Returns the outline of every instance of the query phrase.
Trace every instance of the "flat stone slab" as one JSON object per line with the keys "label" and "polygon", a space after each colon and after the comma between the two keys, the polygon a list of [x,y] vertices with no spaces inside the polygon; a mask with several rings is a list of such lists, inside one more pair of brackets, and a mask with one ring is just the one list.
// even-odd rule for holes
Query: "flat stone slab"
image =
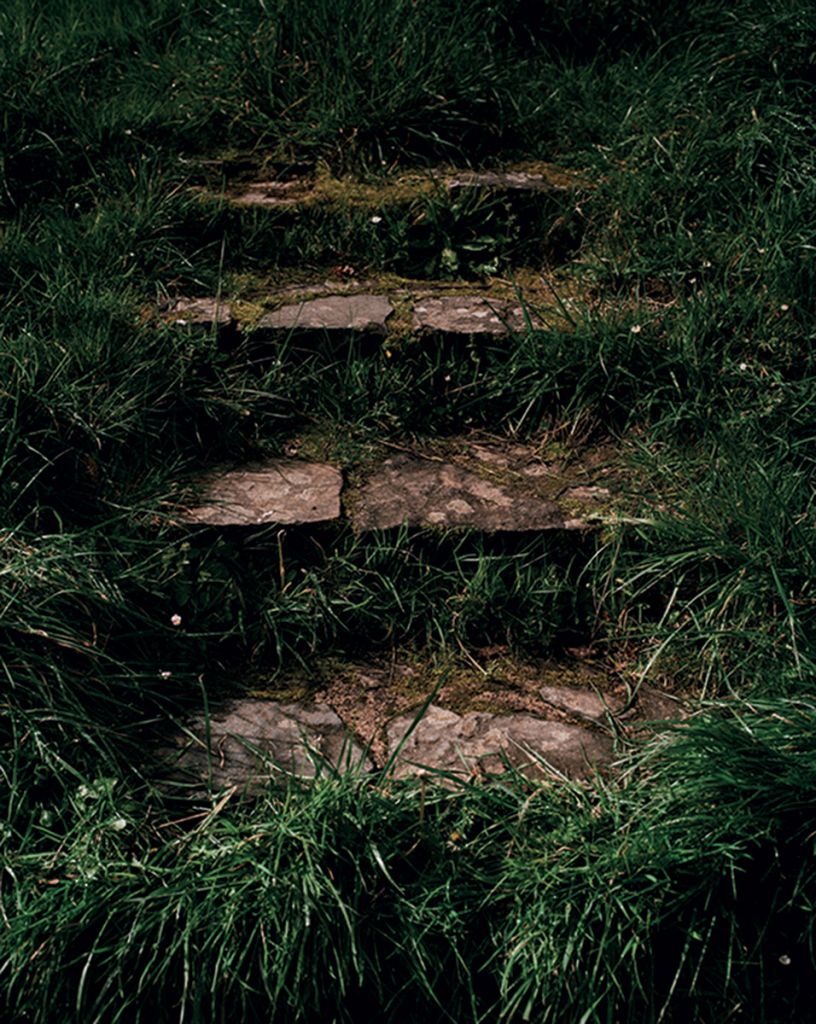
{"label": "flat stone slab", "polygon": [[516,191],[547,192],[559,188],[563,189],[573,184],[567,176],[567,172],[561,171],[552,174],[524,171],[491,171],[467,171],[456,174],[447,178],[446,183],[449,188],[468,187],[489,188],[511,192]]}
{"label": "flat stone slab", "polygon": [[326,704],[277,703],[261,699],[247,698],[231,702],[205,719],[199,716],[187,725],[186,735],[175,737],[174,763],[196,782],[210,782],[216,789],[231,786],[253,789],[283,774],[312,778],[325,768],[370,770],[374,767],[363,749],[333,710]]}
{"label": "flat stone slab", "polygon": [[287,180],[261,179],[233,185],[228,190],[229,201],[240,206],[267,208],[284,208],[320,202],[327,203],[348,202],[373,208],[385,204],[410,201],[441,187],[452,190],[462,188],[485,188],[504,193],[563,191],[587,184],[578,173],[552,165],[538,165],[542,169],[468,170],[448,172],[439,169],[400,175],[375,185],[350,179],[319,181],[307,175]]}
{"label": "flat stone slab", "polygon": [[528,309],[527,315],[520,304],[478,295],[443,295],[416,298],[413,308],[413,328],[418,333],[442,333],[446,334],[503,336],[509,333],[521,333],[530,328],[543,326],[543,321]]}
{"label": "flat stone slab", "polygon": [[273,180],[252,182],[236,192],[231,197],[231,201],[241,206],[272,207],[289,207],[298,205],[311,195],[312,189],[311,183],[305,180],[294,179],[286,181]]}
{"label": "flat stone slab", "polygon": [[233,318],[230,303],[213,298],[196,298],[180,297],[163,304],[159,311],[161,319],[166,323],[203,332],[208,332],[225,326],[232,322]]}
{"label": "flat stone slab", "polygon": [[580,520],[566,517],[557,503],[536,493],[501,484],[453,463],[404,455],[387,459],[368,479],[355,497],[351,511],[352,522],[357,530],[386,529],[402,525],[434,527],[468,527],[486,532],[523,531],[578,528],[584,525]]}
{"label": "flat stone slab", "polygon": [[472,711],[461,714],[431,704],[417,725],[411,713],[397,716],[387,727],[389,753],[395,757],[394,775],[403,777],[434,770],[466,775],[502,771],[505,761],[518,768],[537,774],[546,774],[548,766],[573,777],[584,777],[592,772],[592,766],[609,761],[612,753],[612,742],[609,737],[578,725],[548,720],[527,714],[494,715],[488,712]]}
{"label": "flat stone slab", "polygon": [[242,526],[261,525],[269,523],[298,524],[331,520],[340,517],[340,494],[343,483],[342,473],[332,465],[285,459],[269,460],[262,465],[213,474],[204,483],[201,503],[185,513],[185,519],[196,523],[221,526],[237,525]]}
{"label": "flat stone slab", "polygon": [[608,694],[603,695],[592,690],[565,686],[542,686],[539,691],[539,695],[544,702],[566,713],[589,721],[601,723],[606,720],[609,714],[617,715],[622,710],[622,702]]}
{"label": "flat stone slab", "polygon": [[264,315],[257,322],[256,331],[270,332],[309,331],[331,331],[369,333],[385,335],[387,328],[387,320],[395,310],[387,296],[370,294],[354,294],[350,295],[332,295],[285,306]]}

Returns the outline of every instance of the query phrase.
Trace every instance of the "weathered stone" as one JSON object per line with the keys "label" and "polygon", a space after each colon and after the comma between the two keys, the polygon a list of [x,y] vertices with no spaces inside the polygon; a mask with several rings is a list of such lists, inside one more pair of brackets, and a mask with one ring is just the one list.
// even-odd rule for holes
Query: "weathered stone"
{"label": "weathered stone", "polygon": [[256,326],[257,332],[326,331],[353,332],[385,335],[387,328],[387,320],[394,310],[387,296],[368,294],[348,295],[332,295],[285,306],[261,316]]}
{"label": "weathered stone", "polygon": [[441,295],[416,298],[413,309],[413,329],[419,333],[437,333],[470,336],[479,335],[502,336],[527,330],[528,326],[541,327],[543,321],[531,310],[525,311],[520,304],[479,295]]}
{"label": "weathered stone", "polygon": [[263,699],[246,698],[231,702],[205,719],[201,716],[187,725],[186,735],[176,737],[175,765],[198,782],[210,781],[216,789],[234,785],[253,788],[283,773],[312,778],[324,767],[370,770],[373,766],[366,753],[334,711],[326,704],[278,703]]}
{"label": "weathered stone", "polygon": [[613,745],[608,737],[581,726],[551,721],[526,714],[495,715],[488,712],[471,711],[460,714],[431,704],[415,726],[415,714],[402,714],[391,721],[387,730],[389,752],[395,759],[394,775],[403,777],[429,770],[466,774],[501,771],[505,762],[537,774],[547,773],[547,766],[576,778],[590,774],[593,765],[609,761]]}
{"label": "weathered stone", "polygon": [[449,188],[472,187],[489,188],[508,192],[519,191],[548,192],[558,188],[564,188],[566,179],[565,172],[561,171],[557,176],[525,171],[491,171],[471,171],[461,172],[448,178],[446,182]]}
{"label": "weathered stone", "polygon": [[367,480],[354,501],[350,517],[358,530],[385,529],[401,525],[441,527],[468,527],[488,532],[563,529],[567,522],[557,504],[535,493],[525,492],[505,486],[451,463],[406,456],[389,458]]}
{"label": "weathered stone", "polygon": [[214,474],[206,480],[201,504],[187,512],[185,517],[190,521],[210,525],[260,525],[268,523],[293,524],[317,522],[339,518],[340,512],[340,493],[343,482],[342,474],[331,465],[293,460],[269,460],[263,465]]}
{"label": "weathered stone", "polygon": [[591,690],[565,686],[542,686],[539,691],[540,697],[548,704],[568,714],[596,722],[603,722],[609,713],[616,714],[621,710],[622,705],[620,701],[609,694],[602,695]]}
{"label": "weathered stone", "polygon": [[166,323],[186,328],[199,333],[209,333],[225,326],[233,321],[230,303],[213,298],[192,298],[180,297],[169,301],[160,307],[160,316]]}
{"label": "weathered stone", "polygon": [[651,685],[644,683],[637,687],[636,700],[626,718],[636,718],[642,722],[656,722],[686,717],[686,710],[681,700],[676,696],[662,691]]}
{"label": "weathered stone", "polygon": [[303,202],[311,193],[311,182],[300,178],[287,181],[260,181],[250,183],[234,192],[231,197],[231,201],[239,205],[265,207],[291,207]]}
{"label": "weathered stone", "polygon": [[417,714],[434,683],[420,665],[395,662],[323,663],[308,675],[299,670],[289,678],[276,676],[267,695],[256,689],[252,697],[232,701],[211,712],[208,723],[200,715],[162,748],[161,754],[183,768],[187,781],[202,782],[211,774],[216,786],[256,784],[277,772],[288,771],[310,777],[321,757],[338,768],[389,768],[402,777],[423,771],[418,765],[453,773],[501,772],[508,762],[529,774],[547,774],[551,768],[577,778],[612,760],[611,717],[616,728],[631,735],[651,735],[658,721],[684,717],[684,707],[677,697],[644,684],[627,701],[620,696],[618,682],[600,669],[546,662],[512,663],[500,658],[484,673],[463,668],[447,676],[436,686],[434,700],[417,723]]}

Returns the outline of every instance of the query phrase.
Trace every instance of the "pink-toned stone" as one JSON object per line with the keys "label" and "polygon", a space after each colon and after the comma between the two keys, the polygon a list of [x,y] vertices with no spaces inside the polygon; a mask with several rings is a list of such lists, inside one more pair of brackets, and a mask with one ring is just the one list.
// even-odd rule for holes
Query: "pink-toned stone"
{"label": "pink-toned stone", "polygon": [[521,333],[532,327],[542,327],[542,321],[531,309],[526,311],[519,303],[478,295],[417,296],[413,308],[413,329],[419,333],[437,333],[469,336],[478,335],[502,336],[512,333]]}
{"label": "pink-toned stone", "polygon": [[387,321],[394,311],[392,304],[386,296],[369,294],[354,294],[350,295],[331,295],[284,306],[262,316],[256,326],[256,331],[271,332],[288,332],[293,330],[316,331],[362,332],[384,335],[387,330]]}
{"label": "pink-toned stone", "polygon": [[609,694],[601,694],[589,689],[565,686],[542,686],[539,691],[540,697],[553,707],[568,714],[599,723],[605,721],[608,715],[620,713],[623,702]]}
{"label": "pink-toned stone", "polygon": [[252,182],[234,193],[231,198],[234,203],[244,206],[273,207],[289,207],[294,206],[301,202],[310,194],[311,188],[310,183],[304,180],[295,179],[287,181],[266,181]]}
{"label": "pink-toned stone", "polygon": [[564,528],[565,519],[557,504],[535,493],[514,490],[454,464],[405,455],[388,459],[369,477],[354,500],[351,515],[354,526],[359,530],[386,529],[402,525],[438,527],[469,527],[487,532],[540,530]]}
{"label": "pink-toned stone", "polygon": [[290,459],[276,459],[257,466],[212,474],[203,482],[201,503],[187,512],[185,517],[190,521],[208,525],[261,525],[269,523],[296,524],[336,519],[340,514],[340,494],[343,482],[342,474],[333,466]]}
{"label": "pink-toned stone", "polygon": [[245,698],[230,702],[205,718],[201,716],[188,723],[185,734],[176,736],[173,758],[177,767],[199,784],[209,782],[216,790],[234,785],[244,788],[255,789],[269,781],[287,774],[311,778],[327,768],[340,769],[370,770],[373,766],[366,753],[335,712],[326,704],[281,703],[255,698]]}
{"label": "pink-toned stone", "polygon": [[394,774],[398,777],[440,771],[467,776],[476,773],[501,771],[506,762],[535,774],[546,774],[551,768],[577,778],[591,773],[593,766],[609,761],[612,751],[612,741],[605,735],[579,725],[553,721],[526,714],[495,715],[488,712],[473,711],[460,714],[431,704],[418,722],[412,713],[399,715],[389,723],[387,730],[389,753],[395,760]]}

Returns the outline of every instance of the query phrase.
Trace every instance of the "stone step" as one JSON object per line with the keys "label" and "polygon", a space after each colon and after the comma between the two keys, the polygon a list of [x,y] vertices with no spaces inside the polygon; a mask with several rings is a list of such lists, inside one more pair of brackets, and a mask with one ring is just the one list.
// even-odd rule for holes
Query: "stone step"
{"label": "stone step", "polygon": [[593,186],[586,174],[545,162],[528,162],[507,169],[474,171],[469,169],[431,168],[371,179],[337,178],[325,173],[302,173],[296,177],[258,176],[244,166],[241,174],[230,179],[228,171],[225,185],[219,189],[211,185],[204,194],[217,195],[238,206],[260,208],[301,208],[313,205],[349,206],[374,210],[391,205],[400,205],[433,194],[467,191],[484,191],[508,197],[531,194],[556,195],[588,192]]}
{"label": "stone step", "polygon": [[296,459],[271,459],[261,464],[213,472],[199,480],[199,502],[184,509],[182,516],[187,522],[213,526],[258,526],[270,524],[304,524],[348,518],[357,532],[388,529],[404,525],[429,528],[469,528],[487,533],[585,529],[604,521],[620,503],[624,478],[621,453],[611,445],[599,445],[574,453],[559,452],[552,444],[523,445],[495,439],[449,438],[411,447],[352,471],[328,464]]}
{"label": "stone step", "polygon": [[282,525],[303,524],[337,519],[341,516],[340,495],[343,484],[343,474],[333,466],[290,459],[273,459],[263,463],[211,474],[202,483],[202,502],[184,513],[188,521],[204,525],[221,526],[256,526],[274,523]]}
{"label": "stone step", "polygon": [[280,343],[294,336],[301,340],[305,335],[340,342],[350,337],[368,337],[393,342],[407,338],[447,338],[453,340],[496,339],[533,330],[569,329],[572,316],[588,308],[586,299],[578,299],[574,283],[564,283],[561,296],[542,277],[520,296],[509,283],[478,288],[472,285],[399,281],[384,289],[378,281],[318,281],[268,290],[246,301],[208,297],[194,298],[182,296],[163,302],[155,312],[161,322],[199,334],[233,334],[254,343]]}
{"label": "stone step", "polygon": [[224,267],[263,265],[269,267],[350,264],[425,277],[461,273],[479,277],[497,268],[530,263],[562,264],[579,249],[585,227],[584,211],[593,188],[585,175],[543,163],[489,171],[428,169],[369,179],[337,178],[321,171],[286,177],[262,171],[218,178],[212,168],[192,190],[198,201],[189,212],[200,220],[203,243],[223,244]]}
{"label": "stone step", "polygon": [[164,756],[173,762],[174,772],[196,787],[208,781],[217,789],[234,786],[252,790],[286,774],[310,778],[323,769],[370,771],[387,767],[397,778],[433,772],[468,778],[500,772],[509,764],[535,777],[555,772],[583,779],[612,760],[615,737],[644,728],[644,723],[681,716],[684,708],[674,696],[644,685],[629,695],[622,681],[601,668],[577,663],[521,662],[498,656],[480,670],[459,666],[433,669],[412,663],[362,663],[318,666],[312,679],[301,674],[289,681],[276,679],[272,693],[257,692],[210,706],[209,717],[195,716],[164,747]]}

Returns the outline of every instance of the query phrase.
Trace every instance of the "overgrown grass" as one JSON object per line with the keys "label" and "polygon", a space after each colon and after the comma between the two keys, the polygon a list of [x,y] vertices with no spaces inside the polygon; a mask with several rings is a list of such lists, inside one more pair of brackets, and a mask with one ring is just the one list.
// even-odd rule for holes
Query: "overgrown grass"
{"label": "overgrown grass", "polygon": [[[302,790],[274,791],[246,806],[235,795],[181,822],[140,819],[118,779],[61,777],[63,815],[58,821],[37,803],[16,804],[7,817],[3,903],[6,925],[0,967],[6,980],[6,1012],[31,1020],[72,1020],[225,1019],[229,1013],[272,1020],[355,1020],[365,1008],[390,1021],[416,1015],[433,1020],[718,1020],[731,1013],[755,1021],[806,1020],[812,975],[814,779],[814,707],[808,702],[779,702],[769,705],[713,708],[631,761],[617,781],[534,786],[511,774],[487,786],[468,783],[449,789],[330,776]],[[35,730],[18,744],[15,765],[37,758]]]}
{"label": "overgrown grass", "polygon": [[[649,4],[341,0],[337,2],[154,0],[138,5],[10,1],[0,12],[0,292],[0,775],[3,779],[0,1004],[7,1020],[351,1020],[375,1006],[383,1020],[806,1021],[812,972],[814,572],[814,83],[814,13],[796,0]],[[348,778],[195,808],[161,788],[143,738],[241,670],[289,666],[319,653],[408,644],[470,651],[488,643],[548,652],[587,638],[635,678],[658,679],[724,703],[627,760],[614,779],[535,785],[517,777],[451,789]],[[341,439],[352,464],[386,440],[401,444],[474,430],[520,440],[619,437],[632,462],[631,514],[584,542],[398,532],[359,538],[344,529],[236,534],[182,529],[172,518],[184,484],[201,467],[276,453],[292,435]],[[523,268],[579,283],[588,305],[563,306],[549,328],[459,350],[407,341],[386,352],[241,348],[145,323],[144,310],[170,294],[216,294],[243,272],[271,275],[291,267],[321,275],[336,262],[366,272],[476,278]],[[433,195],[370,209],[340,202],[303,213],[243,215],[188,191],[213,155],[287,174],[326,166],[383,188],[397,170],[442,162],[481,165],[542,158],[580,169],[592,187],[543,208],[484,195]],[[558,245],[541,235],[561,216],[570,221]]]}

